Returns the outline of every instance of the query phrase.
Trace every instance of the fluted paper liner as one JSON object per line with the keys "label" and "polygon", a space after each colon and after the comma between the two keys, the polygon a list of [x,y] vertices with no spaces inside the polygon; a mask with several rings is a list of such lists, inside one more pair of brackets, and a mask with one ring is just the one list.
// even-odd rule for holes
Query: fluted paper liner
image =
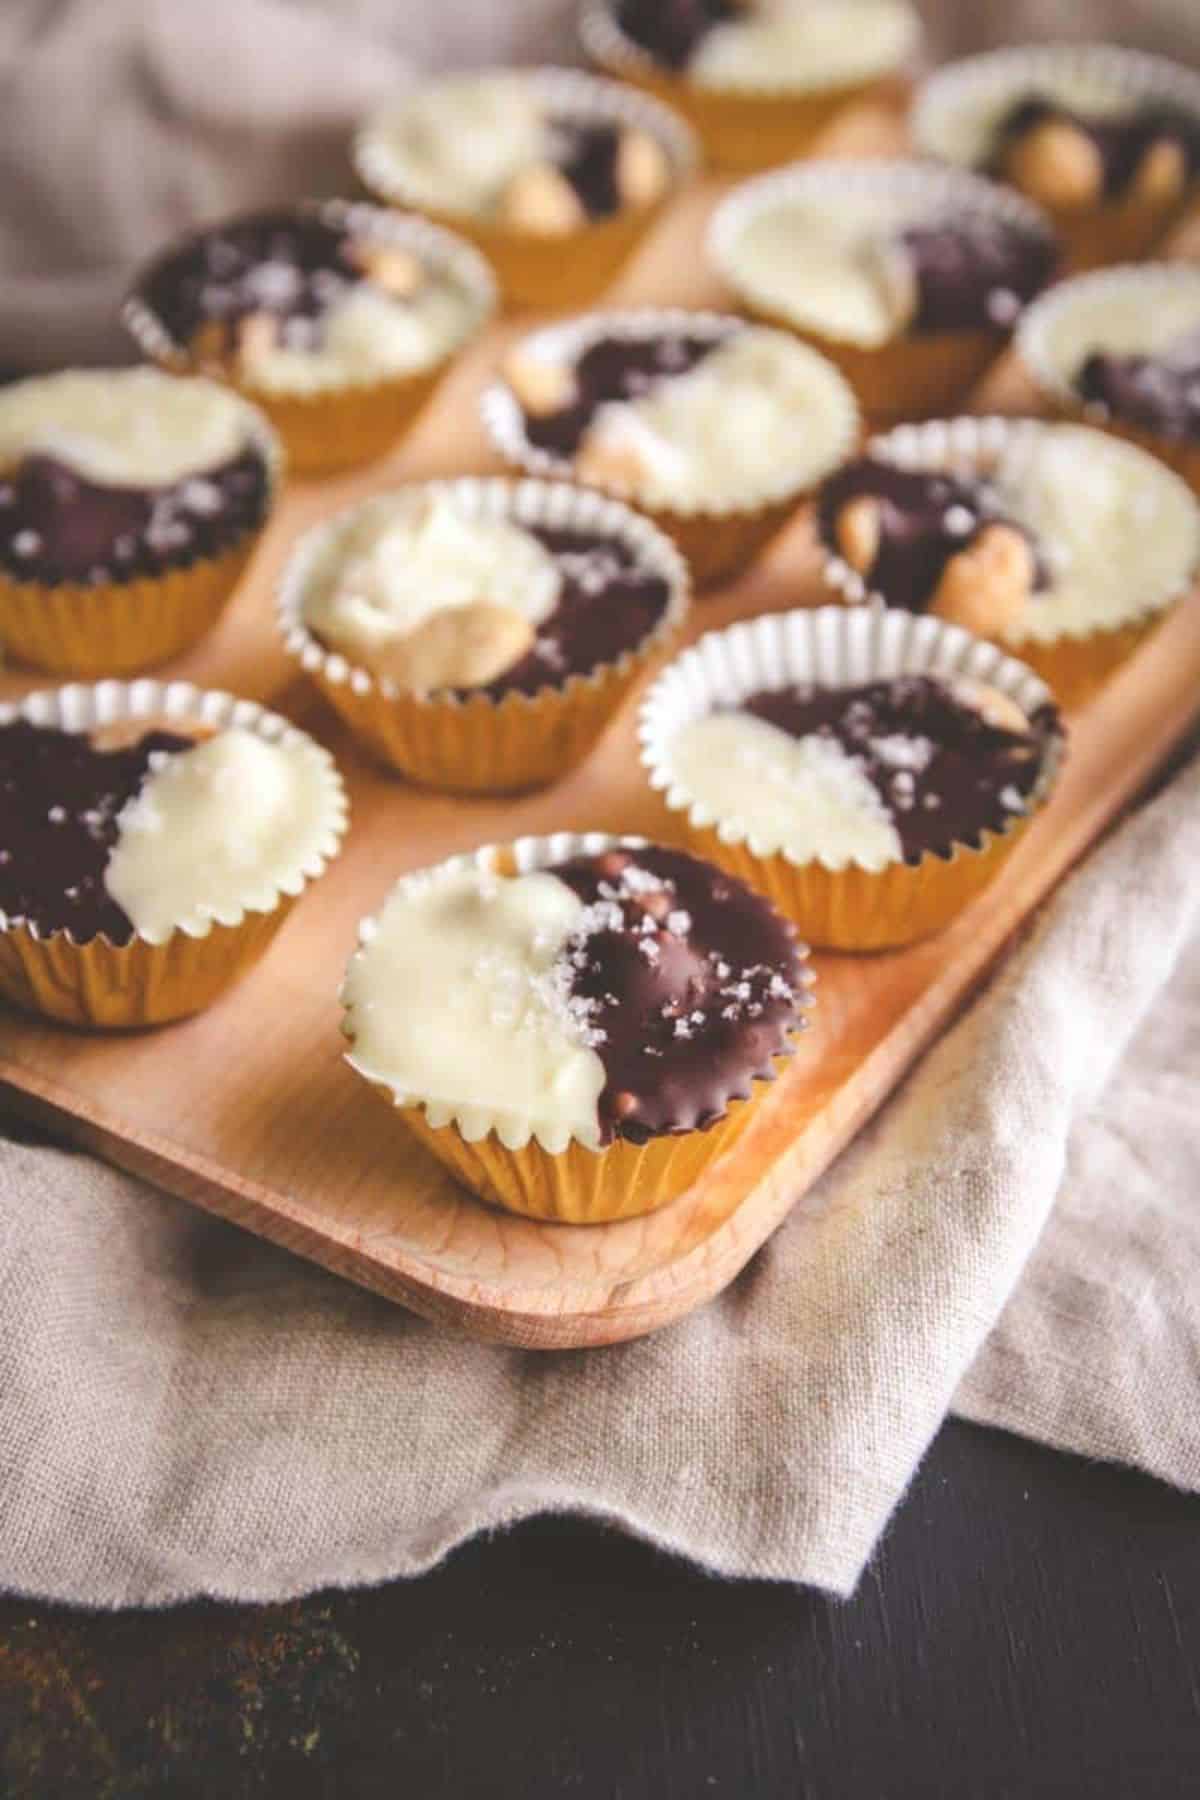
{"label": "fluted paper liner", "polygon": [[260,894],[233,919],[176,930],[160,944],[137,934],[120,946],[102,935],[81,944],[65,929],[42,937],[32,926],[0,916],[0,996],[24,1009],[73,1026],[95,1029],[124,1029],[156,1025],[200,1011],[258,961],[307,885],[322,874],[339,849],[348,814],[344,790],[332,758],[306,734],[252,702],[185,683],[144,679],[129,683],[105,681],[93,686],[73,685],[32,694],[18,706],[0,706],[0,724],[22,717],[38,725],[85,732],[123,720],[146,720],[148,730],[177,720],[181,734],[193,730],[205,735],[227,728],[241,728],[307,757],[321,773],[327,801],[327,824],[318,841],[273,878],[271,895]]}
{"label": "fluted paper liner", "polygon": [[[737,576],[782,527],[803,500],[850,451],[860,435],[860,417],[853,392],[823,356],[808,351],[821,372],[839,383],[842,414],[839,430],[820,466],[801,471],[782,469],[771,487],[748,499],[698,502],[686,508],[651,505],[629,484],[606,484],[598,490],[626,502],[654,521],[676,545],[688,565],[696,589],[712,587]],[[672,332],[711,336],[715,342],[746,323],[730,315],[679,309],[640,308],[597,312],[542,328],[520,342],[534,354],[573,363],[597,340],[607,337],[637,339]],[[487,388],[480,403],[483,420],[494,449],[508,462],[536,475],[559,480],[574,479],[574,461],[536,447],[527,436],[521,403],[501,375]]]}
{"label": "fluted paper liner", "polygon": [[[1200,75],[1159,56],[1110,45],[1051,44],[1010,48],[973,56],[935,71],[919,88],[909,123],[913,142],[919,154],[957,163],[970,156],[970,148],[958,133],[962,119],[999,117],[1032,93],[1052,95],[1077,89],[1102,95],[1123,107],[1147,103],[1182,112],[1200,124]],[[1055,209],[1050,216],[1064,243],[1068,269],[1073,272],[1146,257],[1188,205],[1189,194],[1179,200],[1154,204],[1136,195],[1117,195],[1085,209]]]}
{"label": "fluted paper liner", "polygon": [[[639,1145],[620,1138],[597,1149],[572,1136],[561,1149],[546,1148],[533,1134],[520,1144],[507,1145],[474,1106],[470,1138],[443,1105],[435,1108],[426,1096],[404,1092],[357,1060],[352,1047],[346,1059],[399,1114],[410,1130],[458,1179],[486,1201],[510,1211],[540,1219],[573,1224],[602,1223],[646,1214],[668,1204],[694,1185],[741,1135],[771,1083],[768,1078],[754,1078],[746,1095],[730,1097],[725,1113],[706,1128],[661,1135]],[[440,865],[446,872],[473,867],[508,875],[529,873],[581,854],[599,854],[613,848],[643,849],[645,839],[561,832],[551,836],[522,838],[510,845],[488,845]],[[796,1033],[803,1027],[802,1013],[812,1005],[812,977],[805,947],[800,944],[802,989],[797,999]],[[353,1010],[344,999],[343,1031],[353,1046],[355,1035]],[[370,942],[376,929],[373,917],[360,925],[360,944]]]}
{"label": "fluted paper liner", "polygon": [[[906,100],[910,85],[907,63],[886,73],[834,86],[789,87],[784,77],[775,83],[718,87],[701,84],[659,62],[620,29],[611,0],[584,0],[579,19],[584,49],[597,67],[672,106],[697,133],[709,162],[723,169],[747,171],[771,167],[807,153],[816,138],[849,107],[866,102],[898,107]],[[915,20],[910,57],[919,45],[919,25]]]}
{"label": "fluted paper liner", "polygon": [[840,200],[869,195],[890,203],[887,220],[894,228],[945,213],[991,217],[1054,242],[1053,226],[1042,210],[1018,195],[966,172],[904,159],[817,160],[765,175],[735,188],[714,212],[706,248],[713,267],[751,317],[792,332],[830,358],[848,380],[868,417],[928,417],[957,407],[1001,351],[1010,333],[1000,328],[912,333],[900,332],[879,345],[865,345],[819,331],[773,305],[743,261],[740,250],[746,232],[761,215],[805,202],[826,203],[835,213]]}
{"label": "fluted paper liner", "polygon": [[16,660],[52,674],[87,677],[129,675],[161,664],[197,643],[217,623],[267,525],[279,490],[282,463],[279,439],[259,410],[244,402],[246,442],[263,456],[267,472],[267,495],[262,518],[217,554],[175,564],[156,574],[99,582],[19,580],[0,568],[0,645]]}
{"label": "fluted paper liner", "polygon": [[460,233],[482,251],[496,275],[504,300],[511,305],[541,308],[579,306],[594,300],[610,283],[659,218],[666,203],[694,171],[697,150],[690,130],[669,108],[626,87],[576,71],[549,67],[491,72],[528,81],[539,99],[558,114],[643,130],[662,147],[670,163],[671,182],[660,199],[644,207],[624,206],[610,216],[590,220],[567,234],[549,234],[514,230],[495,220],[439,206],[421,178],[421,170],[408,164],[386,135],[389,122],[403,113],[403,103],[384,110],[361,125],[354,142],[355,170],[368,190],[388,204],[414,208]]}
{"label": "fluted paper liner", "polygon": [[1200,441],[1171,437],[1112,416],[1105,407],[1086,402],[1074,386],[1073,378],[1089,351],[1105,348],[1103,319],[1107,307],[1135,305],[1148,321],[1155,319],[1158,307],[1189,295],[1195,298],[1193,329],[1200,328],[1200,269],[1193,265],[1164,263],[1113,268],[1064,282],[1046,294],[1024,314],[1016,339],[1017,351],[1048,406],[1061,417],[1086,421],[1149,452],[1178,472],[1200,496]]}
{"label": "fluted paper liner", "polygon": [[[1047,683],[1061,709],[1077,710],[1126,662],[1162,621],[1170,607],[1191,589],[1200,563],[1200,508],[1190,507],[1194,522],[1190,542],[1182,547],[1178,574],[1160,587],[1144,589],[1126,619],[1111,627],[1073,629],[1063,624],[1057,632],[996,640],[1002,649],[1021,660]],[[869,455],[908,468],[946,469],[965,476],[989,471],[1012,446],[1021,446],[1057,428],[1043,420],[989,416],[964,416],[900,427],[869,442]],[[824,546],[824,581],[849,605],[885,606],[885,600],[836,552]],[[1081,436],[1080,455],[1087,455],[1087,440],[1095,435],[1097,450],[1110,453],[1112,447],[1085,427],[1072,427]],[[1154,458],[1153,476],[1176,486],[1177,478]]]}
{"label": "fluted paper liner", "polygon": [[[517,791],[553,782],[585,756],[630,693],[676,638],[688,609],[690,586],[687,570],[671,543],[646,519],[595,492],[560,483],[469,477],[407,485],[353,506],[321,523],[300,540],[281,577],[277,615],[285,647],[363,744],[387,764],[427,786],[472,793]],[[330,540],[355,516],[443,496],[470,518],[507,519],[520,526],[583,531],[621,540],[668,583],[668,605],[649,633],[614,660],[528,695],[513,691],[496,700],[484,692],[411,694],[326,647],[305,624],[304,604],[308,586]]]}
{"label": "fluted paper liner", "polygon": [[201,370],[235,388],[265,413],[282,438],[291,472],[303,475],[325,475],[377,459],[393,446],[425,406],[452,360],[483,326],[496,305],[496,285],[487,264],[470,244],[424,219],[402,215],[365,203],[329,201],[305,203],[323,218],[360,239],[408,251],[423,264],[457,284],[472,304],[461,335],[428,367],[406,373],[316,383],[306,391],[269,389],[240,378],[229,366],[205,363],[188,344],[177,341],[142,296],[144,286],[161,261],[174,256],[191,241],[211,235],[215,225],[173,243],[143,270],[124,303],[121,317],[143,355],[173,373]]}
{"label": "fluted paper liner", "polygon": [[916,941],[942,930],[996,875],[1054,786],[1065,740],[1059,727],[1047,732],[1043,763],[1025,812],[999,833],[981,831],[973,841],[956,841],[945,854],[926,853],[916,865],[896,860],[874,870],[853,860],[838,868],[818,858],[802,861],[762,845],[736,816],[715,817],[674,775],[672,743],[680,728],[718,708],[734,707],[749,694],[807,681],[843,687],[910,673],[966,678],[988,684],[1012,698],[1029,717],[1053,699],[1045,683],[1021,663],[958,627],[925,616],[837,606],[760,617],[705,636],[669,665],[645,699],[639,722],[643,766],[689,845],[766,895],[819,948],[872,951]]}

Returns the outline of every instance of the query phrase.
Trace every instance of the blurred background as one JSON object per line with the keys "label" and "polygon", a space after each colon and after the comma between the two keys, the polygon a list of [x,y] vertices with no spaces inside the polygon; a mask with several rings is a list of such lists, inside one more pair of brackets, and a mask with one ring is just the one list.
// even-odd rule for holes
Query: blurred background
{"label": "blurred background", "polygon": [[[131,270],[152,248],[198,221],[268,201],[347,189],[347,135],[358,116],[431,70],[499,62],[578,61],[574,0],[202,0],[2,0],[0,7],[0,366],[10,370],[128,355],[114,313]],[[927,59],[935,62],[995,45],[1040,39],[1107,39],[1200,64],[1200,0],[1011,0],[991,7],[976,0],[917,0],[927,27]]]}

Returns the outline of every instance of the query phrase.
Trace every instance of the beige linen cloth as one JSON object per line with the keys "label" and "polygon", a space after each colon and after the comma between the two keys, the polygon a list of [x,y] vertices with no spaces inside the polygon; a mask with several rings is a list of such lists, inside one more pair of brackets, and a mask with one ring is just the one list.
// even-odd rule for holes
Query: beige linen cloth
{"label": "beige linen cloth", "polygon": [[1200,1488],[1200,1135],[1197,1131],[1200,963],[1200,760],[1126,826],[1069,882],[1001,974],[724,1295],[683,1322],[639,1343],[582,1353],[530,1354],[461,1341],[147,1187],[65,1152],[6,1144],[0,1154],[0,1586],[92,1604],[156,1603],[195,1593],[263,1599],[423,1570],[466,1535],[543,1510],[573,1510],[610,1521],[727,1574],[789,1578],[848,1592],[947,1408],[1092,1456],[1126,1460],[1180,1485]]}
{"label": "beige linen cloth", "polygon": [[[947,1409],[1090,1455],[1126,1460],[1181,1486],[1200,1487],[1200,763],[1119,831],[1063,890],[987,994],[935,1050],[729,1291],[700,1313],[647,1341],[588,1354],[535,1356],[466,1343],[79,1155],[0,1140],[0,1587],[97,1605],[151,1604],[198,1593],[265,1599],[422,1570],[467,1534],[545,1509],[572,1509],[610,1520],[725,1573],[797,1579],[848,1592]],[[241,204],[338,183],[344,135],[353,116],[404,81],[406,67],[569,51],[565,0],[459,0],[441,7],[386,0],[7,0],[0,8],[0,365],[30,366],[113,353],[111,305],[131,262],[181,225]],[[1144,0],[1136,21],[1160,30],[1199,19],[1191,0]]]}

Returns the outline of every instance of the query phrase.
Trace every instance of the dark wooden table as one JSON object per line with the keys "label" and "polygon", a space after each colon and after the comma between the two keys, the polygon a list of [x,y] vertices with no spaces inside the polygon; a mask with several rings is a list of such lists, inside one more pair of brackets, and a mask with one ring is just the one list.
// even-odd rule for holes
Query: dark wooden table
{"label": "dark wooden table", "polygon": [[1200,1501],[1128,1472],[1093,1465],[954,1422],[944,1428],[853,1602],[779,1585],[719,1582],[586,1522],[547,1519],[467,1547],[425,1580],[262,1608],[194,1604],[159,1613],[88,1615],[12,1599],[0,1602],[0,1792],[6,1800],[130,1800],[136,1796],[456,1800],[643,1800],[1042,1800],[1195,1800],[1200,1793]]}

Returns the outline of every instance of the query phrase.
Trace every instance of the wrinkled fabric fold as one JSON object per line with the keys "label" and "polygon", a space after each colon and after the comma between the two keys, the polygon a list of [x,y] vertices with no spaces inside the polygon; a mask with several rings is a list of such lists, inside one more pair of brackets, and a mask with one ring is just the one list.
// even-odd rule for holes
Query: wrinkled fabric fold
{"label": "wrinkled fabric fold", "polygon": [[422,1571],[468,1535],[547,1509],[594,1515],[725,1574],[805,1581],[848,1593],[947,1409],[1087,1454],[1130,1462],[1179,1485],[1200,1486],[1200,1231],[1194,1097],[1200,1025],[1200,766],[1197,762],[1099,849],[1052,903],[994,981],[726,1293],[689,1319],[641,1342],[578,1354],[527,1354],[463,1341],[80,1155],[13,1142],[0,1146],[0,1586],[101,1607],[164,1602],[199,1593],[262,1600]]}

